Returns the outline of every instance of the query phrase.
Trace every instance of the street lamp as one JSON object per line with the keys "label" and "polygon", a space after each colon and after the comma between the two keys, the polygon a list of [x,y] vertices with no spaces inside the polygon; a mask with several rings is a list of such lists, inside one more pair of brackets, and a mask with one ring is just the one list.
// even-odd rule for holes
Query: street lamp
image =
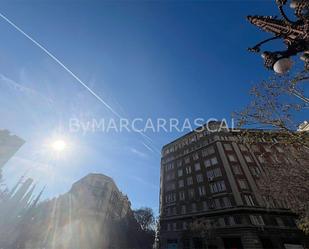
{"label": "street lamp", "polygon": [[297,20],[293,21],[288,18],[284,11],[283,7],[287,4],[287,0],[276,0],[276,3],[283,19],[277,19],[277,17],[267,16],[248,16],[247,19],[254,25],[265,31],[273,34],[274,36],[263,41],[250,48],[249,51],[258,53],[261,51],[260,46],[268,42],[277,39],[282,39],[288,48],[283,51],[265,51],[261,54],[264,61],[264,66],[268,69],[274,70],[277,73],[282,74],[288,72],[292,66],[292,61],[289,57],[302,53],[300,59],[304,61],[306,70],[309,70],[309,0],[291,0],[290,6],[294,11]]}

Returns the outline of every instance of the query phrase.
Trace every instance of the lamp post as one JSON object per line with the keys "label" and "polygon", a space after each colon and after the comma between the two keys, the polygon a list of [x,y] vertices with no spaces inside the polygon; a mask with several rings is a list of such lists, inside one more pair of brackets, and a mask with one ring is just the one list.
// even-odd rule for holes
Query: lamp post
{"label": "lamp post", "polygon": [[290,57],[301,54],[300,59],[304,61],[306,70],[309,70],[309,0],[291,0],[290,6],[294,11],[296,19],[295,21],[290,20],[284,11],[284,7],[287,3],[288,0],[276,0],[276,3],[280,12],[282,19],[278,19],[277,17],[267,16],[248,16],[247,19],[254,25],[265,31],[273,34],[273,37],[267,39],[257,44],[253,47],[248,49],[249,51],[259,53],[261,50],[261,45],[276,39],[282,39],[287,47],[287,49],[283,51],[262,51],[262,57],[264,60],[264,66],[268,69],[274,70],[277,73],[282,74],[287,72],[291,68],[293,63]]}

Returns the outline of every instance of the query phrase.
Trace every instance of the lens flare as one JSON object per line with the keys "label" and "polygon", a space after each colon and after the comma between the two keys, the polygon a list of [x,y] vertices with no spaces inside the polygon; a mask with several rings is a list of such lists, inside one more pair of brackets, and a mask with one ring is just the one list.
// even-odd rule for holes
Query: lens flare
{"label": "lens flare", "polygon": [[52,142],[51,146],[54,151],[56,151],[60,152],[65,150],[67,146],[66,142],[63,140],[54,140],[56,141]]}

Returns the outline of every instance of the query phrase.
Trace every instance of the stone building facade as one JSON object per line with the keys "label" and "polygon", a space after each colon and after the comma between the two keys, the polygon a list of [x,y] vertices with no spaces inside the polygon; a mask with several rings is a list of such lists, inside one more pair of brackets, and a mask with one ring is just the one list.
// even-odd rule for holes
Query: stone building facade
{"label": "stone building facade", "polygon": [[112,178],[102,174],[95,174],[91,173],[74,183],[68,192],[53,199],[41,203],[35,211],[33,222],[29,228],[31,230],[25,242],[25,248],[45,248],[88,249],[98,249],[112,247],[116,240],[111,241],[112,232],[118,233],[120,238],[122,232],[115,230],[114,225],[126,218],[131,211],[130,203],[127,197],[120,192]]}
{"label": "stone building facade", "polygon": [[[160,184],[160,247],[165,249],[178,248],[186,249],[197,248],[222,248],[231,249],[242,248],[246,249],[279,248],[303,248],[304,236],[297,228],[295,222],[297,217],[287,209],[285,204],[270,200],[266,200],[260,193],[257,180],[265,174],[265,166],[269,160],[276,160],[280,158],[286,163],[292,163],[289,155],[293,152],[293,148],[283,147],[274,137],[267,141],[263,138],[257,139],[255,143],[250,145],[244,142],[240,132],[223,129],[212,132],[205,130],[200,132],[194,131],[164,146],[162,150]],[[195,232],[192,226],[196,223],[204,226],[204,232]],[[302,163],[309,165],[308,160]],[[251,131],[257,134],[261,131]]]}

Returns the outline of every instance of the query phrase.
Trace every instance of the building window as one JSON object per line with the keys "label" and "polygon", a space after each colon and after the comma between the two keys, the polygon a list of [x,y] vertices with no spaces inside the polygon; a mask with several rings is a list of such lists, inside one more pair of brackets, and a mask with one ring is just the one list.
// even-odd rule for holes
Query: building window
{"label": "building window", "polygon": [[206,194],[205,186],[199,186],[198,189],[200,197],[201,196],[205,196]]}
{"label": "building window", "polygon": [[215,206],[215,204],[213,200],[209,200],[208,203],[208,207],[211,209],[217,208]]}
{"label": "building window", "polygon": [[181,167],[182,165],[182,160],[178,160],[177,163],[177,167]]}
{"label": "building window", "polygon": [[207,149],[203,149],[202,152],[202,156],[204,157],[208,156],[208,154]]}
{"label": "building window", "polygon": [[218,162],[217,158],[216,157],[212,157],[211,159],[211,163],[212,165],[216,165]]}
{"label": "building window", "polygon": [[248,151],[248,149],[244,144],[240,144],[239,147],[241,151]]}
{"label": "building window", "polygon": [[211,146],[207,148],[202,151],[202,156],[205,157],[210,155],[214,153],[215,153],[214,147],[212,146]]}
{"label": "building window", "polygon": [[283,220],[279,217],[277,217],[275,218],[278,225],[278,226],[282,227],[285,226]]}
{"label": "building window", "polygon": [[208,167],[218,164],[218,161],[216,157],[212,157],[211,159],[208,159],[204,161],[205,167]]}
{"label": "building window", "polygon": [[174,182],[170,182],[172,183],[167,183],[166,186],[165,190],[168,191],[175,190],[176,187]]}
{"label": "building window", "polygon": [[266,161],[264,156],[262,155],[260,155],[259,154],[258,159],[260,163],[265,163]]}
{"label": "building window", "polygon": [[166,204],[167,203],[169,203],[177,201],[176,200],[176,193],[169,193],[171,194],[167,194],[165,197]]}
{"label": "building window", "polygon": [[194,198],[194,189],[190,189],[189,188],[188,193],[189,198],[192,198],[190,199]]}
{"label": "building window", "polygon": [[183,230],[187,230],[188,227],[187,222],[183,222],[182,225],[183,223]]}
{"label": "building window", "polygon": [[242,171],[241,170],[240,165],[236,164],[237,165],[233,165],[232,168],[235,175],[242,175]]}
{"label": "building window", "polygon": [[251,195],[244,195],[244,197],[246,205],[251,206],[255,206],[254,200],[253,199]]}
{"label": "building window", "polygon": [[239,179],[238,182],[241,189],[248,189],[248,185],[246,180],[242,179]]}
{"label": "building window", "polygon": [[204,211],[207,211],[209,209],[208,206],[207,202],[205,201],[202,202],[202,207]]}
{"label": "building window", "polygon": [[196,160],[200,159],[199,158],[198,153],[194,153],[193,155],[193,159]]}
{"label": "building window", "polygon": [[168,164],[166,166],[166,171],[168,171],[174,169],[174,164],[172,163]]}
{"label": "building window", "polygon": [[201,163],[195,163],[194,168],[195,166],[195,171],[199,171],[201,169],[200,164]]}
{"label": "building window", "polygon": [[185,162],[186,164],[190,163],[190,158],[188,157],[185,158]]}
{"label": "building window", "polygon": [[191,166],[186,166],[186,172],[187,174],[191,174]]}
{"label": "building window", "polygon": [[221,205],[223,208],[230,207],[231,207],[231,202],[229,197],[224,197],[220,200],[222,200]]}
{"label": "building window", "polygon": [[222,172],[221,172],[220,168],[216,168],[212,170],[207,170],[207,174],[206,172],[209,181],[210,181],[217,177],[221,177],[222,176]]}
{"label": "building window", "polygon": [[177,229],[177,223],[173,223],[173,231],[176,231]]}
{"label": "building window", "polygon": [[216,209],[217,209],[221,208],[220,199],[218,198],[216,199],[214,199],[214,204]]}
{"label": "building window", "polygon": [[265,145],[264,148],[265,151],[270,153],[272,151],[270,147],[271,146]]}
{"label": "building window", "polygon": [[256,176],[260,176],[261,172],[259,167],[257,166],[253,166],[249,168],[251,169],[250,170],[252,174],[252,175]]}
{"label": "building window", "polygon": [[171,215],[171,212],[169,207],[165,209],[166,215],[169,216]]}
{"label": "building window", "polygon": [[196,177],[198,183],[204,182],[203,181],[203,175],[202,174],[198,174]]}
{"label": "building window", "polygon": [[265,225],[264,221],[263,220],[262,216],[258,215],[250,215],[250,219],[252,224],[254,225],[261,226]]}
{"label": "building window", "polygon": [[196,203],[192,203],[191,206],[191,212],[196,212]]}
{"label": "building window", "polygon": [[236,224],[235,220],[233,216],[227,216],[229,217],[225,217],[225,222],[227,225],[232,226]]}
{"label": "building window", "polygon": [[169,223],[167,223],[167,231],[171,231],[171,224]]}
{"label": "building window", "polygon": [[183,175],[183,171],[184,170],[180,169],[178,171],[178,177],[181,177]]}
{"label": "building window", "polygon": [[177,215],[177,209],[175,205],[172,209],[172,215]]}
{"label": "building window", "polygon": [[183,205],[181,207],[181,214],[186,214],[186,207],[187,206]]}
{"label": "building window", "polygon": [[204,163],[206,168],[211,166],[211,161],[208,159],[204,161]]}
{"label": "building window", "polygon": [[175,172],[171,172],[166,174],[166,179],[167,181],[175,179]]}
{"label": "building window", "polygon": [[187,180],[187,185],[192,185],[193,183],[193,178],[192,177],[188,177]]}
{"label": "building window", "polygon": [[224,144],[224,146],[225,150],[230,151],[232,151],[232,147],[231,144]]}
{"label": "building window", "polygon": [[184,191],[180,191],[179,194],[179,200],[185,200],[185,195]]}
{"label": "building window", "polygon": [[213,193],[222,192],[226,190],[225,182],[222,180],[223,181],[218,181],[210,184],[209,186],[210,186],[211,193]]}
{"label": "building window", "polygon": [[218,224],[220,227],[224,227],[226,225],[225,222],[224,218],[223,217],[219,217],[221,218],[218,218]]}
{"label": "building window", "polygon": [[178,187],[180,188],[184,187],[184,180],[182,179],[178,181]]}
{"label": "building window", "polygon": [[252,147],[251,147],[254,152],[260,152],[260,150],[258,146],[256,145],[252,145]]}
{"label": "building window", "polygon": [[233,154],[228,154],[229,161],[232,162],[237,162],[236,156]]}
{"label": "building window", "polygon": [[252,158],[248,155],[245,155],[244,157],[246,161],[246,162],[251,163],[253,162]]}

